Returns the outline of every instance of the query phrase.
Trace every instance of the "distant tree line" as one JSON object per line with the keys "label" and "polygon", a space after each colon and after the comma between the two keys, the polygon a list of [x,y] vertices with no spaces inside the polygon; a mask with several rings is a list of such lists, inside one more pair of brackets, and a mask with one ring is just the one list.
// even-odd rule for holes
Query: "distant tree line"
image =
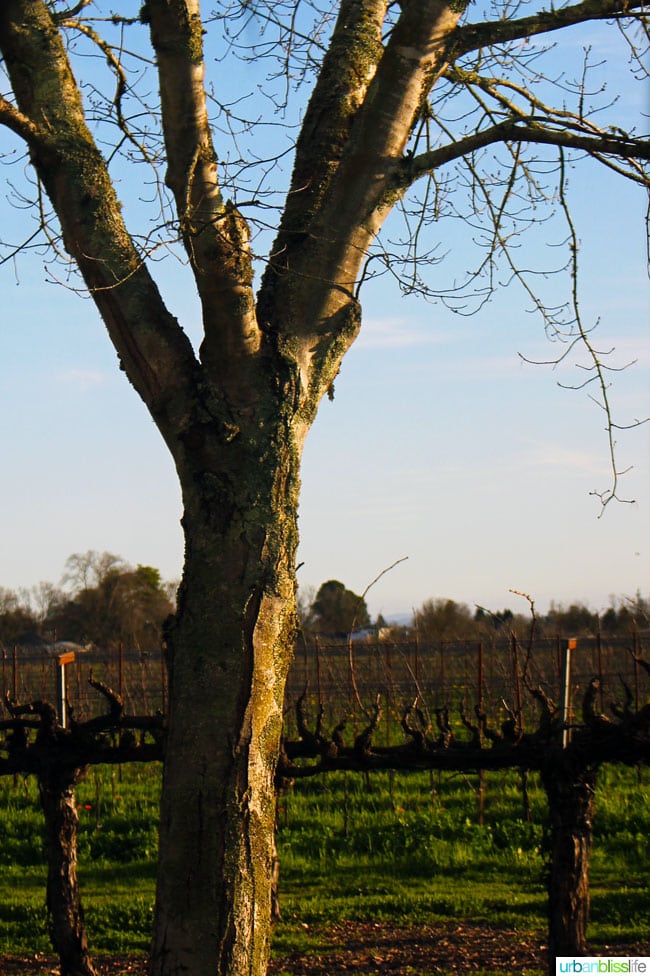
{"label": "distant tree line", "polygon": [[[145,565],[130,566],[122,557],[106,552],[90,551],[69,555],[59,586],[44,581],[27,590],[14,591],[0,586],[0,641],[6,646],[31,643],[41,640],[63,640],[109,648],[118,644],[149,649],[159,644],[164,621],[174,610],[176,584],[163,581],[158,569]],[[497,634],[527,635],[531,624],[530,614],[515,613],[510,608],[494,611],[446,598],[426,599],[407,624],[392,624],[380,614],[373,622],[364,596],[355,593],[338,580],[327,580],[314,592],[303,594],[298,604],[302,639],[340,640],[359,632],[398,639],[449,641],[486,639]],[[639,593],[633,598],[612,599],[610,607],[600,615],[581,603],[552,604],[547,613],[534,617],[537,637],[560,635],[569,636],[622,635],[650,630],[650,600]]]}
{"label": "distant tree line", "polygon": [[163,621],[174,611],[175,586],[162,581],[159,569],[144,565],[131,566],[120,557],[108,552],[91,551],[73,554],[66,561],[64,574],[59,587],[44,581],[27,591],[17,592],[0,587],[0,639],[5,645],[34,643],[40,640],[64,640],[84,644],[90,643],[109,648],[121,643],[131,647],[148,648],[159,646]]}
{"label": "distant tree line", "polygon": [[[411,630],[424,639],[446,640],[479,639],[493,632],[514,633],[522,637],[529,632],[531,621],[530,614],[515,613],[508,608],[494,612],[478,606],[473,612],[468,605],[448,599],[434,599],[425,601],[420,609],[415,612]],[[568,607],[552,603],[547,613],[535,616],[535,629],[538,637],[550,637],[560,634],[566,636],[624,635],[635,631],[647,631],[650,627],[650,601],[637,593],[636,598],[615,600],[604,613],[600,614],[579,603],[571,603]]]}
{"label": "distant tree line", "polygon": [[[447,598],[429,598],[414,613],[410,623],[397,625],[387,622],[381,614],[372,622],[364,597],[356,594],[339,581],[331,580],[322,585],[311,600],[308,596],[300,602],[301,625],[305,638],[342,639],[351,633],[365,630],[394,638],[445,641],[484,639],[497,633],[527,635],[531,625],[531,614],[514,613],[510,608],[494,611],[478,606],[472,610],[468,604]],[[642,632],[650,630],[650,600],[637,593],[634,598],[613,599],[609,608],[603,613],[594,612],[582,603],[572,603],[568,606],[552,603],[547,613],[534,616],[536,636],[549,637],[558,634],[569,636],[624,635],[636,631]]]}

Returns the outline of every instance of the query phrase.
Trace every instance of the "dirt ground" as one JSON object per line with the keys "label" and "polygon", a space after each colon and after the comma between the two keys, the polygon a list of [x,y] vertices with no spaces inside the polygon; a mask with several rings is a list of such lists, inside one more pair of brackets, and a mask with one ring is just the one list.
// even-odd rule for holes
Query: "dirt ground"
{"label": "dirt ground", "polygon": [[471,924],[458,924],[401,928],[385,923],[359,923],[341,922],[327,930],[327,938],[336,947],[321,955],[300,956],[293,954],[283,959],[274,960],[271,973],[287,972],[295,976],[337,976],[341,974],[379,974],[389,976],[416,976],[423,972],[443,971],[462,974],[491,969],[521,974],[530,968],[543,969],[545,965],[545,953],[536,939],[523,937],[516,932]]}
{"label": "dirt ground", "polygon": [[[341,922],[319,932],[319,942],[328,944],[329,949],[307,955],[295,953],[273,960],[268,973],[296,976],[348,976],[356,973],[365,976],[416,976],[420,973],[442,971],[458,975],[489,970],[518,974],[533,970],[544,970],[547,964],[545,948],[533,937],[523,936],[516,931],[469,923],[401,928],[387,923]],[[59,970],[54,957],[39,956],[31,958],[0,957],[0,976],[57,976]],[[99,957],[95,961],[102,976],[147,976],[146,959],[121,956]],[[603,953],[615,956],[648,955],[649,947],[638,943],[595,948],[594,954]]]}

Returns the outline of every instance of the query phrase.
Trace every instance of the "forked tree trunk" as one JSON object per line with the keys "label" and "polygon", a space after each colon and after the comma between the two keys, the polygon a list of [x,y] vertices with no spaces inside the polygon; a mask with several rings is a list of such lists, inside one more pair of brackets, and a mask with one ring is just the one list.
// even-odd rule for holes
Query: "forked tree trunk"
{"label": "forked tree trunk", "polygon": [[[275,772],[281,736],[284,689],[294,636],[297,463],[299,451],[277,430],[261,450],[254,436],[233,441],[233,472],[198,471],[181,479],[184,485],[186,560],[177,616],[167,636],[170,686],[170,715],[163,776],[156,920],[152,948],[151,974],[158,976],[259,976],[266,971],[270,949],[275,810]],[[239,495],[217,497],[221,486],[236,474],[242,488]],[[222,447],[212,458],[228,459],[229,451]]]}
{"label": "forked tree trunk", "polygon": [[76,806],[75,786],[86,776],[87,768],[70,769],[53,766],[38,777],[40,797],[45,820],[45,834],[48,871],[47,880],[47,905],[53,947],[59,956],[62,976],[96,976],[89,954],[84,920],[77,879],[77,840],[78,818]]}
{"label": "forked tree trunk", "polygon": [[587,928],[589,916],[590,900],[588,875],[592,842],[594,802],[597,773],[595,769],[572,769],[571,764],[560,761],[552,770],[544,771],[543,780],[548,799],[550,823],[548,892],[549,938],[549,973],[555,974],[555,960],[557,956],[586,954],[587,949]]}

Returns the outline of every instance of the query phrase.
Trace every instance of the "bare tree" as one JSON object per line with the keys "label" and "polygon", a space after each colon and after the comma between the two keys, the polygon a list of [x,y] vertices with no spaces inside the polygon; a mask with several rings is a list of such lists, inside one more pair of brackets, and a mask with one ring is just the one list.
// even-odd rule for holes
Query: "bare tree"
{"label": "bare tree", "polygon": [[[395,274],[402,288],[436,292],[451,303],[481,300],[496,283],[495,269],[505,263],[541,312],[551,333],[568,343],[590,341],[571,292],[561,308],[538,295],[511,247],[542,205],[555,198],[566,217],[565,170],[567,158],[587,156],[646,188],[650,143],[619,120],[588,87],[589,62],[544,80],[545,40],[593,20],[627,35],[633,70],[640,74],[648,24],[642,0],[586,0],[524,16],[516,3],[488,10],[471,23],[462,4],[431,0],[276,0],[224,0],[202,21],[198,0],[149,0],[131,20],[98,1],[4,0],[0,9],[0,46],[6,78],[0,102],[0,121],[26,148],[33,185],[20,190],[22,206],[32,205],[37,227],[26,227],[24,244],[47,240],[57,261],[72,262],[104,321],[122,368],[149,410],[172,456],[182,486],[186,559],[176,615],[166,634],[170,680],[170,710],[160,828],[160,856],[151,968],[155,976],[263,974],[269,954],[275,770],[281,733],[283,692],[294,632],[296,520],[301,452],[305,436],[361,325],[359,285],[379,269]],[[163,299],[152,273],[163,248],[180,246],[201,304],[203,335],[198,352]],[[477,266],[459,285],[429,285],[426,271],[438,260],[427,229],[446,216],[461,216],[468,224],[467,240],[484,239]],[[266,116],[242,88],[226,94],[229,80],[244,77],[236,58],[265,73]],[[149,200],[149,214],[129,231],[114,182],[124,176],[139,188],[133,226]],[[279,119],[297,127],[295,144],[274,134]],[[390,211],[402,214],[404,230],[381,230]],[[291,153],[294,167],[288,188],[281,178],[281,163]],[[205,43],[217,59],[214,81],[206,76]],[[595,349],[593,364],[603,397],[607,388]],[[569,276],[575,272],[575,248],[569,232]],[[264,261],[260,289],[253,292],[253,272]],[[292,110],[295,90],[311,93]]]}

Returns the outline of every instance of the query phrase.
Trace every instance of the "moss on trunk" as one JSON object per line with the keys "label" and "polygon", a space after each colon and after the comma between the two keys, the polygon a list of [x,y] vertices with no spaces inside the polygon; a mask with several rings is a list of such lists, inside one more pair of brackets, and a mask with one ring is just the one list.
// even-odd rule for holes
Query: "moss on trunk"
{"label": "moss on trunk", "polygon": [[[216,426],[212,434],[204,428],[202,454],[213,470],[184,470],[186,559],[177,615],[168,632],[168,657],[170,677],[170,711],[161,805],[160,856],[152,963],[152,976],[168,976],[182,972],[198,976],[251,976],[265,973],[270,950],[275,800],[274,780],[281,734],[284,687],[292,650],[294,626],[297,474],[300,452],[289,421],[279,424],[272,424],[239,425],[239,434],[226,444]],[[236,482],[242,487],[229,495],[227,508],[221,494],[224,484]]]}

